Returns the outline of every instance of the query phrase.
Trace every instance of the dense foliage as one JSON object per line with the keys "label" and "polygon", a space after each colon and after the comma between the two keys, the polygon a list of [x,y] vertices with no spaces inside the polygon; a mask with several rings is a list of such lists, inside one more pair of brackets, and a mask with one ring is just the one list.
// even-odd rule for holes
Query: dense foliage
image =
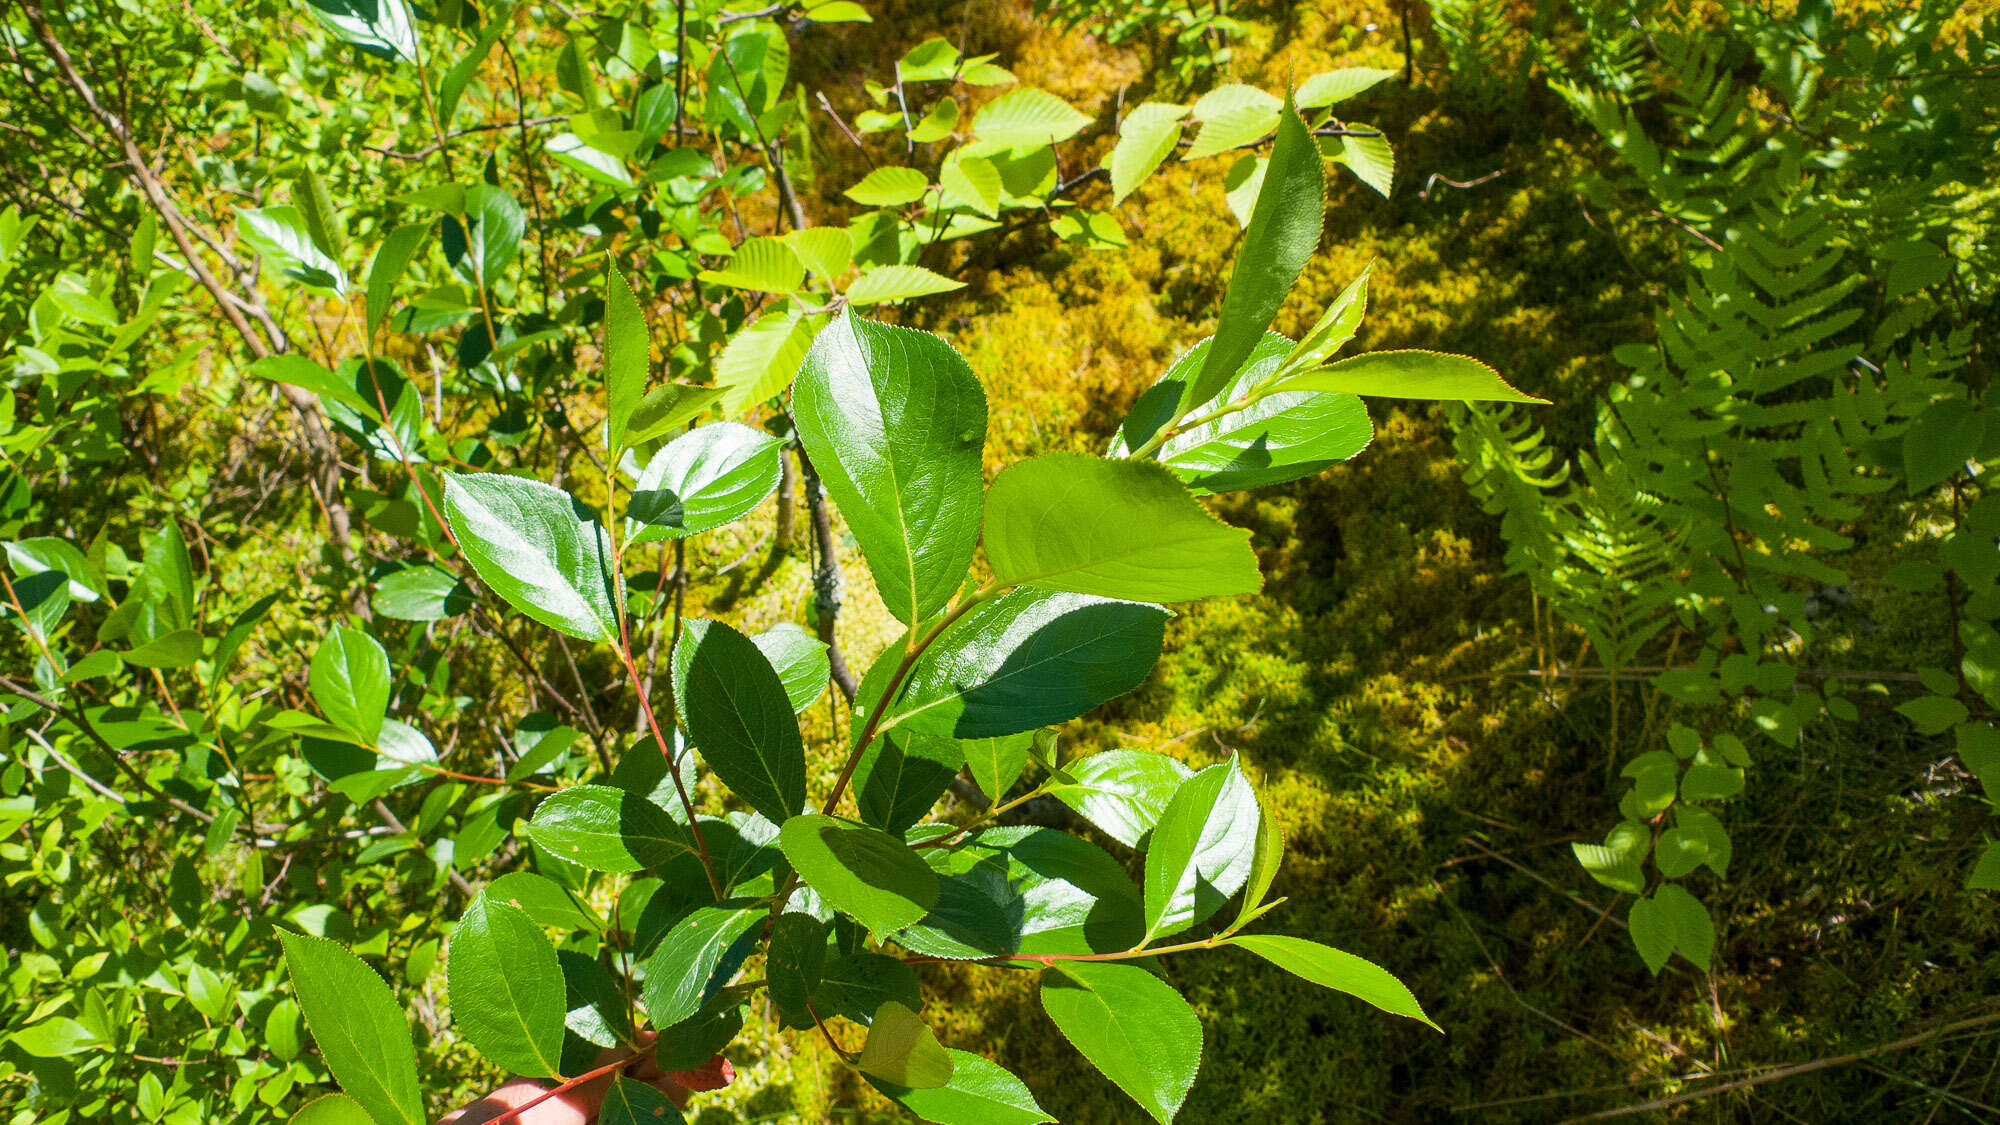
{"label": "dense foliage", "polygon": [[[628,1066],[619,1053],[658,1029],[657,1063],[699,1089],[689,1119],[1168,1120],[1520,1119],[1599,1109],[1783,1119],[1986,1113],[1993,1100],[2000,788],[2000,508],[1984,494],[1994,213],[2000,62],[1972,12],[1443,2],[1368,12],[1205,3],[532,5],[332,0],[189,6],[19,1],[0,21],[11,67],[0,235],[4,594],[0,1099],[23,1121],[426,1121],[512,1073],[566,1087]],[[619,1080],[604,1121],[677,1115],[649,1085]],[[1400,407],[1355,396],[1521,403]]]}

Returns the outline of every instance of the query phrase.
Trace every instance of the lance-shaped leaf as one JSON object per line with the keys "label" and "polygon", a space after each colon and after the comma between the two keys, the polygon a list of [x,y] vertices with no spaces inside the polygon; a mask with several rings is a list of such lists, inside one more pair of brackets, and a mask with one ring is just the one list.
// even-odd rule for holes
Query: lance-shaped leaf
{"label": "lance-shaped leaf", "polygon": [[617,644],[619,633],[612,591],[611,551],[607,536],[595,513],[564,491],[539,482],[497,474],[445,475],[445,515],[466,557],[482,581],[516,609],[552,628],[582,639]]}
{"label": "lance-shaped leaf", "polygon": [[385,238],[372,263],[368,277],[365,307],[367,329],[371,334],[377,330],[387,315],[393,301],[395,288],[409,262],[430,231],[431,222],[405,224],[396,228]]}
{"label": "lance-shaped leaf", "polygon": [[1281,968],[1312,983],[1352,995],[1384,1011],[1420,1021],[1442,1032],[1423,1010],[1409,990],[1391,973],[1366,959],[1303,938],[1262,934],[1233,936],[1226,942],[1250,951]]}
{"label": "lance-shaped leaf", "polygon": [[1140,848],[1182,785],[1194,772],[1179,761],[1164,754],[1125,749],[1097,753],[1071,763],[1062,770],[1063,779],[1050,789],[1049,794],[1063,801],[1105,833],[1129,847]]}
{"label": "lance-shaped leaf", "polygon": [[936,1089],[948,1083],[953,1073],[953,1059],[916,1012],[895,1000],[881,1005],[870,1025],[867,1037],[855,1061],[856,1068],[871,1078],[914,1089]]}
{"label": "lance-shaped leaf", "polygon": [[639,477],[627,509],[627,541],[633,544],[680,538],[723,526],[746,515],[776,489],[782,473],[780,440],[748,426],[730,421],[704,425],[668,443],[652,458]]}
{"label": "lance-shaped leaf", "polygon": [[1074,593],[1024,589],[1005,594],[970,611],[941,635],[914,664],[899,699],[892,706],[887,723],[962,739],[1005,735],[1068,721],[1139,686],[1159,656],[1168,612],[1157,605],[1103,599]]}
{"label": "lance-shaped leaf", "polygon": [[916,1089],[869,1076],[871,1084],[880,1092],[923,1120],[943,1125],[1036,1125],[1057,1120],[1040,1107],[1029,1088],[1008,1070],[980,1056],[955,1049],[945,1049],[952,1065],[950,1081],[933,1089]]}
{"label": "lance-shaped leaf", "polygon": [[747,955],[751,930],[768,916],[761,904],[740,900],[697,909],[674,926],[646,962],[642,1005],[656,1028],[667,1029],[697,1014],[727,982]]}
{"label": "lance-shaped leaf", "polygon": [[711,769],[729,788],[774,824],[782,824],[802,809],[807,795],[804,747],[786,686],[753,641],[724,624],[701,619],[689,620],[672,654],[673,681],[686,729]]}
{"label": "lance-shaped leaf", "polygon": [[622,789],[598,784],[569,787],[549,797],[538,807],[527,829],[530,838],[556,857],[594,871],[623,872],[662,867],[690,847],[686,830],[656,805]]}
{"label": "lance-shaped leaf", "polygon": [[378,973],[335,941],[282,930],[278,932],[299,1005],[327,1066],[344,1091],[364,1108],[378,1125],[426,1125],[417,1078],[415,1052],[404,1010]]}
{"label": "lance-shaped leaf", "polygon": [[987,412],[985,394],[968,365],[946,342],[928,333],[878,324],[848,314],[835,319],[818,335],[800,370],[794,391],[794,413],[802,446],[861,547],[884,603],[899,620],[911,625],[941,608],[967,576],[979,531],[983,449]]}
{"label": "lance-shaped leaf", "polygon": [[1180,787],[1154,829],[1147,851],[1144,882],[1148,939],[1181,931],[1214,914],[1247,881],[1257,844],[1259,813],[1255,795],[1234,756],[1229,762],[1204,769]]}
{"label": "lance-shaped leaf", "polygon": [[628,281],[614,266],[607,271],[603,350],[604,380],[609,401],[608,424],[610,443],[614,450],[624,447],[628,423],[645,394],[650,361],[650,340],[643,311]]}
{"label": "lance-shaped leaf", "polygon": [[1069,961],[1060,963],[1042,976],[1041,1004],[1060,1030],[1090,1063],[1112,1080],[1163,1125],[1171,1121],[1183,1103],[1198,1071],[1202,1047],[1201,1024],[1185,1000],[1173,989],[1145,969],[1129,963]]}
{"label": "lance-shaped leaf", "polygon": [[1257,591],[1262,582],[1248,532],[1223,523],[1207,512],[1171,472],[1151,462],[1097,458],[1067,453],[1050,453],[1015,464],[997,475],[987,497],[984,543],[997,582],[1139,601],[1168,602]]}
{"label": "lance-shaped leaf", "polygon": [[1285,391],[1320,391],[1375,397],[1459,401],[1495,401],[1545,404],[1549,401],[1529,395],[1509,385],[1492,367],[1469,357],[1418,350],[1371,352],[1283,378],[1276,386]]}
{"label": "lance-shaped leaf", "polygon": [[626,426],[626,444],[636,446],[679,430],[688,422],[696,418],[723,397],[725,390],[719,387],[699,387],[686,384],[667,383],[648,392],[635,409]]}
{"label": "lance-shaped leaf", "polygon": [[782,851],[803,880],[832,908],[850,916],[877,934],[889,934],[921,919],[938,900],[938,878],[931,868],[897,837],[868,826],[820,814],[804,814],[785,822],[779,837]]}
{"label": "lance-shaped leaf", "polygon": [[1197,374],[1184,386],[1179,406],[1183,410],[1213,398],[1245,363],[1266,331],[1319,241],[1324,207],[1324,172],[1319,151],[1288,97],[1281,110],[1276,140],[1225,296],[1214,341]]}
{"label": "lance-shaped leaf", "polygon": [[314,699],[330,722],[372,747],[380,737],[390,694],[390,666],[387,654],[378,641],[359,630],[337,625],[327,634],[313,654],[308,683]]}
{"label": "lance-shaped leaf", "polygon": [[480,896],[474,900],[451,935],[447,966],[453,1024],[480,1053],[506,1071],[533,1077],[559,1076],[565,1017],[564,980],[554,947],[542,929],[524,910]]}

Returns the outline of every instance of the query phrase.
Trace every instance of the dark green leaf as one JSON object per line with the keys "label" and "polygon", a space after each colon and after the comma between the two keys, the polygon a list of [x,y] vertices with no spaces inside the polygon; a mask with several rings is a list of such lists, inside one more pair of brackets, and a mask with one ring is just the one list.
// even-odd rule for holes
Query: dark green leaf
{"label": "dark green leaf", "polygon": [[644,314],[630,285],[616,267],[608,268],[603,348],[604,376],[609,403],[609,436],[613,450],[624,448],[627,425],[645,394],[650,364],[650,340]]}
{"label": "dark green leaf", "polygon": [[994,828],[976,833],[950,849],[928,849],[925,854],[943,877],[938,904],[922,922],[897,934],[896,941],[916,951],[940,957],[975,958],[1020,953],[1024,955],[1105,953],[1132,948],[1144,934],[1143,907],[1137,889],[1119,864],[1095,845],[1056,830],[1023,826]]}
{"label": "dark green leaf", "polygon": [[810,999],[819,988],[827,954],[827,925],[809,915],[790,911],[780,916],[772,928],[767,958],[767,980],[771,997],[787,1027],[808,1028],[812,1026]]}
{"label": "dark green leaf", "polygon": [[780,843],[785,856],[803,879],[832,908],[850,916],[880,936],[891,933],[920,920],[938,900],[938,876],[900,840],[878,829],[816,813],[793,817],[781,827]]}
{"label": "dark green leaf", "polygon": [[451,935],[447,965],[452,1019],[459,1032],[486,1058],[506,1071],[533,1077],[559,1077],[564,1025],[563,978],[554,947],[537,923],[522,909],[481,896],[474,900]]}
{"label": "dark green leaf", "polygon": [[431,224],[425,222],[398,226],[386,237],[371,266],[366,292],[366,324],[370,335],[375,332],[387,315],[394,298],[395,287],[411,259],[429,233]]}
{"label": "dark green leaf", "polygon": [[598,1125],[681,1125],[686,1118],[667,1096],[651,1086],[629,1078],[618,1077],[608,1091],[596,1121]]}
{"label": "dark green leaf", "polygon": [[1284,970],[1320,986],[1347,993],[1386,1012],[1414,1019],[1442,1031],[1424,1012],[1410,991],[1390,973],[1366,959],[1303,938],[1275,935],[1238,935],[1227,942],[1252,952]]}
{"label": "dark green leaf", "polygon": [[804,807],[806,790],[804,748],[786,687],[756,644],[728,626],[703,619],[690,619],[672,654],[673,681],[687,731],[711,769],[730,789],[773,823],[782,824]]}
{"label": "dark green leaf", "polygon": [[496,474],[461,475],[444,473],[446,514],[465,556],[481,579],[513,607],[546,625],[582,639],[618,644],[619,630],[612,592],[611,553],[608,539],[596,515],[566,492],[539,482]]}
{"label": "dark green leaf", "polygon": [[584,785],[566,789],[541,802],[527,828],[530,838],[559,858],[594,871],[625,872],[662,866],[690,847],[685,830],[656,805],[621,789],[598,785]]}
{"label": "dark green leaf", "polygon": [[876,1089],[922,1119],[942,1125],[1036,1125],[1057,1120],[1043,1111],[1026,1085],[1005,1069],[981,1056],[953,1049],[946,1049],[952,1065],[950,1081],[934,1089],[914,1089],[870,1077]]}
{"label": "dark green leaf", "polygon": [[1281,111],[1276,140],[1250,222],[1238,251],[1212,346],[1197,374],[1184,386],[1179,406],[1182,411],[1213,398],[1245,363],[1271,323],[1319,241],[1324,207],[1324,171],[1317,146],[1288,96]]}
{"label": "dark green leaf", "polygon": [[1260,814],[1254,792],[1241,771],[1238,757],[1204,770],[1182,784],[1160,819],[1148,844],[1145,871],[1147,935],[1149,939],[1181,931],[1214,914],[1246,882],[1257,845]]}
{"label": "dark green leaf", "polygon": [[987,412],[984,392],[968,365],[950,345],[929,333],[879,324],[848,314],[834,319],[816,338],[796,379],[793,405],[800,441],[866,557],[884,603],[897,618],[910,626],[940,609],[962,583],[971,564],[979,531],[983,449]]}
{"label": "dark green leaf", "polygon": [[963,761],[959,743],[948,737],[916,731],[896,730],[879,734],[864,751],[853,778],[857,803],[863,821],[892,833],[901,833],[923,818],[949,786]]}
{"label": "dark green leaf", "polygon": [[1135,1100],[1161,1125],[1171,1121],[1184,1101],[1198,1071],[1202,1048],[1201,1024],[1182,996],[1145,969],[1128,963],[1065,961],[1042,975],[1041,998],[1044,1009],[1069,1041],[1096,1067]]}
{"label": "dark green leaf", "polygon": [[424,1125],[427,1121],[417,1080],[414,1048],[405,1013],[384,980],[371,968],[335,941],[279,930],[279,934],[297,1000],[327,1066],[344,1091],[362,1105],[378,1125]]}
{"label": "dark green leaf", "polygon": [[987,497],[984,545],[997,582],[1139,601],[1168,602],[1257,591],[1262,581],[1247,531],[1229,526],[1210,515],[1171,472],[1153,463],[1053,453],[1020,462],[999,473]]}
{"label": "dark green leaf", "polygon": [[890,723],[962,739],[1005,735],[1065,722],[1139,686],[1158,657],[1168,613],[1156,605],[1102,599],[1073,593],[1023,589],[1005,594],[972,610],[939,637],[914,664],[901,697],[892,709]]}

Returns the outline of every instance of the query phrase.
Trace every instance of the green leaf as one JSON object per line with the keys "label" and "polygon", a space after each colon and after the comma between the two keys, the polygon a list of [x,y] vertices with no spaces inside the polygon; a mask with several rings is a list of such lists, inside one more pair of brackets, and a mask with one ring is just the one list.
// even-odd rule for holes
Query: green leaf
{"label": "green leaf", "polygon": [[1367,286],[1370,270],[1366,270],[1344,289],[1328,307],[1320,319],[1285,356],[1281,371],[1305,370],[1319,366],[1353,338],[1365,313],[1367,302]]}
{"label": "green leaf", "polygon": [[1254,592],[1262,585],[1248,531],[1232,527],[1211,516],[1171,472],[1151,462],[1105,459],[1066,453],[1050,453],[1011,465],[996,477],[987,496],[984,543],[997,582],[1139,601],[1168,602]]}
{"label": "green leaf", "polygon": [[962,205],[990,218],[998,216],[1003,186],[999,170],[991,160],[981,157],[965,155],[963,148],[947,158],[940,168],[939,182],[948,203]]}
{"label": "green leaf", "polygon": [[32,537],[5,544],[5,551],[17,575],[24,577],[52,570],[65,576],[70,599],[92,604],[110,592],[101,570],[91,564],[81,550],[67,541],[52,537]]}
{"label": "green leaf", "polygon": [[539,482],[496,474],[459,475],[446,473],[444,511],[466,558],[483,581],[517,610],[546,625],[581,639],[618,644],[619,632],[612,591],[611,551],[606,534],[595,513],[564,491]]}
{"label": "green leaf", "polygon": [[685,537],[729,524],[747,515],[777,488],[781,473],[782,441],[748,426],[731,422],[718,422],[696,428],[662,447],[639,476],[628,504],[627,542],[632,545]]}
{"label": "green leaf", "polygon": [[982,107],[975,116],[972,133],[980,141],[1007,148],[1030,148],[1050,145],[1072,138],[1092,120],[1055,95],[1036,88],[1024,87],[1004,94]]}
{"label": "green leaf", "polygon": [[1366,131],[1375,135],[1355,135],[1333,138],[1336,150],[1330,155],[1332,159],[1347,166],[1358,178],[1386,198],[1390,195],[1395,169],[1394,153],[1389,143],[1374,127],[1356,122],[1346,122],[1346,128],[1357,131]]}
{"label": "green leaf", "polygon": [[878,829],[820,814],[802,814],[784,823],[779,839],[784,854],[802,878],[829,907],[851,916],[879,936],[892,933],[920,920],[938,900],[938,878],[931,868],[899,839]]}
{"label": "green leaf", "polygon": [[1396,75],[1396,71],[1361,67],[1340,69],[1313,75],[1300,84],[1295,95],[1296,102],[1301,109],[1320,108],[1349,99]]}
{"label": "green leaf", "polygon": [[1043,974],[1040,993],[1044,1009],[1069,1041],[1097,1068],[1142,1106],[1157,1122],[1169,1123],[1181,1107],[1198,1071],[1202,1047],[1202,1026],[1184,998],[1145,969],[1127,963],[1069,961]]}
{"label": "green leaf", "polygon": [[1673,931],[1675,949],[1705,972],[1709,971],[1715,936],[1713,921],[1706,908],[1679,883],[1665,883],[1655,890],[1653,900]]}
{"label": "green leaf", "polygon": [[338,403],[367,418],[379,417],[378,405],[364,399],[351,384],[339,378],[322,366],[293,352],[281,355],[266,356],[249,366],[248,373],[255,378],[301,387],[330,402]]}
{"label": "green leaf", "polygon": [[965,283],[948,278],[923,267],[911,265],[882,265],[868,268],[849,286],[844,295],[850,305],[858,307],[955,291],[965,287]]}
{"label": "green leaf", "polygon": [[305,216],[295,206],[274,205],[258,209],[243,209],[238,212],[238,234],[243,242],[273,263],[285,276],[308,286],[328,290],[337,295],[345,292],[348,277],[339,262],[318,247],[310,234]]}
{"label": "green leaf", "polygon": [[627,444],[625,435],[630,420],[645,394],[650,365],[650,341],[644,313],[629,283],[614,266],[607,269],[603,353],[604,378],[609,402],[608,425],[611,445],[614,452]]}
{"label": "green leaf", "polygon": [[838,1014],[862,1024],[869,1023],[884,1002],[894,1000],[913,1010],[922,1010],[923,1002],[920,982],[911,968],[898,959],[875,953],[861,952],[837,959],[825,967],[813,1002],[823,1016]]}
{"label": "green leaf", "polygon": [[968,772],[984,794],[995,803],[999,803],[1021,774],[1026,765],[1033,740],[1033,732],[1022,732],[1013,735],[962,740],[959,744]]}
{"label": "green leaf", "polygon": [[808,270],[829,282],[844,274],[853,263],[854,239],[851,231],[841,227],[813,227],[789,232],[784,236]]}
{"label": "green leaf", "polygon": [[800,441],[863,551],[883,602],[896,618],[911,626],[940,609],[958,588],[970,567],[979,530],[983,447],[987,415],[985,393],[968,365],[949,344],[929,333],[879,324],[848,314],[836,318],[815,338],[794,387],[793,409]]}
{"label": "green leaf", "polygon": [[627,424],[626,439],[627,446],[637,446],[676,431],[701,414],[723,397],[725,387],[702,387],[678,383],[667,383],[648,392],[635,409]]}
{"label": "green leaf", "polygon": [[634,186],[631,174],[624,160],[618,156],[597,148],[574,133],[564,132],[551,137],[545,144],[545,150],[557,163],[578,173],[587,180],[613,188],[630,188]]}
{"label": "green leaf", "polygon": [[1991,891],[2000,891],[2000,843],[1988,842],[1968,877],[1966,885],[1968,889]]}
{"label": "green leaf", "polygon": [[362,1105],[378,1125],[425,1125],[413,1043],[404,1011],[383,979],[360,959],[332,940],[280,930],[279,935],[297,1000],[327,1067],[344,1091]]}
{"label": "green leaf", "polygon": [[292,183],[292,199],[304,220],[305,227],[315,246],[329,256],[336,256],[345,250],[346,241],[339,215],[318,172],[307,163]]}
{"label": "green leaf", "polygon": [[[880,733],[864,750],[853,777],[857,805],[864,823],[898,835],[923,819],[949,786],[963,762],[959,743],[951,738],[919,732],[897,730]],[[883,655],[899,662],[901,656],[893,649]]]}
{"label": "green leaf", "polygon": [[1325,988],[1344,992],[1389,1013],[1414,1019],[1442,1032],[1421,1007],[1409,990],[1391,973],[1368,960],[1307,939],[1280,935],[1240,935],[1227,939],[1227,944],[1244,948],[1292,974]]}
{"label": "green leaf", "polygon": [[939,1125],[1036,1125],[1057,1120],[1041,1108],[1026,1085],[998,1064],[964,1051],[946,1049],[951,1063],[950,1081],[933,1089],[917,1089],[874,1078],[870,1080],[877,1090],[916,1116]]}
{"label": "green leaf", "polygon": [[1094,754],[1067,765],[1062,772],[1066,779],[1050,789],[1050,795],[1062,800],[1106,834],[1131,848],[1141,848],[1184,781],[1194,776],[1192,769],[1167,755],[1136,750],[1120,749]]}
{"label": "green leaf", "polygon": [[910,140],[919,143],[932,143],[949,137],[956,127],[960,116],[960,107],[955,98],[946,97],[933,104],[923,117],[907,134]]}
{"label": "green leaf", "polygon": [[1653,857],[1661,875],[1668,879],[1678,879],[1697,869],[1707,858],[1708,843],[1705,832],[1675,825],[1662,832],[1654,850]]}
{"label": "green leaf", "polygon": [[368,277],[365,308],[367,330],[372,335],[385,319],[393,301],[395,288],[410,260],[421,246],[431,227],[429,221],[398,226],[386,236],[372,263]]}
{"label": "green leaf", "polygon": [[104,1046],[103,1038],[76,1020],[64,1017],[53,1017],[10,1034],[7,1040],[29,1054],[40,1058],[59,1058]]}
{"label": "green leaf", "polygon": [[684,1115],[665,1094],[650,1085],[622,1076],[614,1081],[606,1094],[596,1121],[597,1125],[681,1125],[686,1121]]}
{"label": "green leaf", "polygon": [[1742,769],[1697,762],[1690,765],[1681,779],[1680,795],[1683,800],[1725,799],[1739,795],[1744,789],[1744,774]]}
{"label": "green leaf", "polygon": [[414,62],[417,58],[417,38],[412,18],[404,0],[305,0],[308,7],[321,22],[343,40],[369,53],[388,58]]}
{"label": "green leaf", "polygon": [[1160,654],[1167,611],[1155,605],[1102,599],[1072,593],[1022,589],[980,605],[946,630],[913,665],[905,689],[885,722],[961,739],[1001,736],[1065,722],[1139,686]]}
{"label": "green leaf", "polygon": [[1247,881],[1257,844],[1260,814],[1254,793],[1235,756],[1229,762],[1207,768],[1182,784],[1162,815],[1147,846],[1144,886],[1148,940],[1181,931],[1211,916]]}
{"label": "green leaf", "polygon": [[811,999],[820,986],[827,955],[827,924],[807,914],[789,911],[779,916],[772,928],[766,959],[766,974],[770,996],[787,1027],[806,1028],[813,1026]]}
{"label": "green leaf", "polygon": [[1276,105],[1258,105],[1235,106],[1203,120],[1193,143],[1181,154],[1184,161],[1200,159],[1264,140],[1280,123],[1283,111]]}
{"label": "green leaf", "polygon": [[1656,976],[1671,958],[1676,943],[1672,918],[1654,898],[1641,897],[1634,900],[1628,914],[1628,925],[1633,942],[1643,961]]}
{"label": "green leaf", "polygon": [[742,901],[698,908],[676,924],[646,962],[642,1005],[656,1028],[667,1029],[697,1014],[727,982],[741,962],[732,952],[769,914],[762,903]]}
{"label": "green leaf", "polygon": [[[192,629],[181,629],[158,637],[121,654],[124,662],[141,667],[164,669],[186,667],[200,659],[202,647],[202,636]],[[43,631],[53,627],[54,621],[43,622]],[[31,605],[31,616],[35,615],[38,607]],[[59,610],[54,616],[60,617]]]}
{"label": "green leaf", "polygon": [[375,745],[380,735],[390,696],[391,672],[387,653],[373,637],[356,629],[337,625],[323,638],[312,659],[309,680],[311,694],[329,721],[356,736],[363,744]]}
{"label": "green leaf", "polygon": [[824,694],[830,677],[830,662],[827,645],[797,625],[785,622],[751,638],[778,674],[794,712],[801,715]]}
{"label": "green leaf", "polygon": [[1109,167],[1114,204],[1122,202],[1172,154],[1182,134],[1182,123],[1188,107],[1148,101],[1133,109],[1121,124],[1118,140],[1111,154]]}
{"label": "green leaf", "polygon": [[779,675],[754,643],[727,625],[702,619],[690,619],[672,653],[672,680],[688,734],[717,778],[774,824],[783,824],[804,806],[807,794],[804,749],[790,699]]}
{"label": "green leaf", "polygon": [[1071,835],[1046,828],[1010,826],[980,830],[946,849],[930,849],[924,854],[942,879],[938,903],[921,923],[899,932],[896,942],[918,952],[948,958],[1091,954],[1128,950],[1143,937],[1143,902],[1124,867],[1095,845]]}
{"label": "green leaf", "polygon": [[539,925],[569,930],[594,929],[599,928],[563,887],[554,880],[531,872],[515,871],[501,876],[485,887],[484,896],[491,901],[519,908]]}
{"label": "green leaf", "polygon": [[925,174],[913,168],[897,167],[881,167],[873,170],[858,183],[844,192],[847,197],[864,206],[877,207],[891,207],[904,205],[920,199],[929,187]]}
{"label": "green leaf", "polygon": [[452,574],[433,565],[417,565],[393,572],[378,579],[371,604],[375,612],[385,617],[406,621],[435,621],[462,613],[471,608],[473,601],[470,586]]}
{"label": "green leaf", "polygon": [[447,964],[452,1019],[456,1028],[482,1055],[505,1071],[537,1078],[559,1077],[565,1023],[564,980],[554,946],[538,924],[523,910],[480,895],[469,906],[451,936]]}
{"label": "green leaf", "polygon": [[728,413],[739,413],[783,393],[796,376],[822,319],[805,313],[789,301],[757,318],[729,339],[715,365],[717,386],[723,391],[723,410]]}
{"label": "green leaf", "polygon": [[1317,148],[1288,98],[1281,111],[1277,138],[1251,220],[1238,251],[1213,342],[1198,373],[1182,389],[1181,410],[1213,398],[1250,357],[1319,242],[1324,208],[1324,172]]}
{"label": "green leaf", "polygon": [[372,1125],[373,1119],[359,1102],[344,1094],[331,1094],[309,1102],[290,1118],[289,1125]]}
{"label": "green leaf", "polygon": [[1248,921],[1256,908],[1262,906],[1284,858],[1285,838],[1275,816],[1267,809],[1262,811],[1249,875],[1244,889],[1238,924]]}
{"label": "green leaf", "polygon": [[1957,699],[1942,695],[1926,695],[1899,704],[1894,710],[1909,720],[1922,735],[1937,735],[1966,720],[1970,711]]}
{"label": "green leaf", "polygon": [[913,1010],[898,1002],[890,1001],[883,1004],[870,1024],[866,1040],[855,1061],[856,1068],[871,1078],[914,1089],[934,1089],[945,1086],[951,1079],[954,1065],[952,1056],[938,1041],[934,1033]]}
{"label": "green leaf", "polygon": [[700,280],[740,289],[777,293],[789,293],[803,286],[805,274],[804,264],[790,246],[780,238],[759,236],[747,239],[736,247],[726,269],[699,273]]}
{"label": "green leaf", "polygon": [[[656,805],[622,789],[601,785],[583,785],[566,788],[543,801],[526,828],[530,838],[554,856],[593,871],[622,872],[661,867],[690,848],[686,830]],[[650,752],[643,744],[634,752]]]}
{"label": "green leaf", "polygon": [[1528,395],[1507,384],[1490,366],[1468,357],[1418,350],[1371,352],[1283,378],[1276,386],[1285,391],[1315,391],[1353,394],[1362,396],[1457,401],[1497,401],[1544,404],[1548,401]]}

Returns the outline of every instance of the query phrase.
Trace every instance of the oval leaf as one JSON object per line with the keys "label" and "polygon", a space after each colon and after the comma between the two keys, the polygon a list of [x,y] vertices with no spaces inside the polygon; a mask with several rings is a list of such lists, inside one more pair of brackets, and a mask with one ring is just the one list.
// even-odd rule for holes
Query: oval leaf
{"label": "oval leaf", "polygon": [[688,734],[718,778],[774,824],[783,824],[803,807],[807,796],[804,750],[791,701],[783,682],[755,643],[728,626],[704,619],[689,620],[671,656],[675,692]]}
{"label": "oval leaf", "polygon": [[624,872],[661,867],[689,848],[685,830],[655,804],[624,790],[608,786],[586,785],[566,789],[541,802],[527,828],[529,837],[556,857],[594,871]]}
{"label": "oval leaf", "polygon": [[1215,913],[1247,881],[1257,845],[1260,814],[1255,795],[1234,756],[1229,762],[1202,770],[1179,788],[1154,830],[1147,851],[1144,880],[1148,939],[1184,930]]}
{"label": "oval leaf", "polygon": [[616,644],[619,633],[612,591],[611,550],[602,525],[592,511],[564,491],[539,482],[496,474],[445,474],[445,515],[466,557],[481,580],[517,610],[557,630],[582,639]]}
{"label": "oval leaf", "polygon": [[425,1125],[411,1033],[403,1009],[379,974],[335,941],[283,930],[278,933],[299,1005],[328,1068],[347,1095],[358,1101],[378,1125]]}
{"label": "oval leaf", "polygon": [[531,1077],[558,1077],[565,1024],[564,979],[554,947],[539,925],[522,910],[482,895],[474,899],[451,936],[447,963],[449,996],[454,1024],[482,1055],[505,1070]]}
{"label": "oval leaf", "polygon": [[817,813],[794,817],[781,828],[780,847],[800,876],[830,907],[856,919],[879,936],[899,930],[923,918],[938,899],[938,876],[904,842],[880,830]]}
{"label": "oval leaf", "polygon": [[704,425],[671,441],[659,450],[638,478],[627,509],[627,542],[634,544],[680,538],[723,526],[747,515],[777,488],[781,474],[781,440],[733,421]]}
{"label": "oval leaf", "polygon": [[1043,1007],[1061,1031],[1092,1065],[1110,1078],[1162,1125],[1171,1121],[1183,1103],[1198,1071],[1202,1047],[1202,1026],[1184,998],[1147,970],[1127,963],[1069,961],[1044,974],[1040,991]]}

